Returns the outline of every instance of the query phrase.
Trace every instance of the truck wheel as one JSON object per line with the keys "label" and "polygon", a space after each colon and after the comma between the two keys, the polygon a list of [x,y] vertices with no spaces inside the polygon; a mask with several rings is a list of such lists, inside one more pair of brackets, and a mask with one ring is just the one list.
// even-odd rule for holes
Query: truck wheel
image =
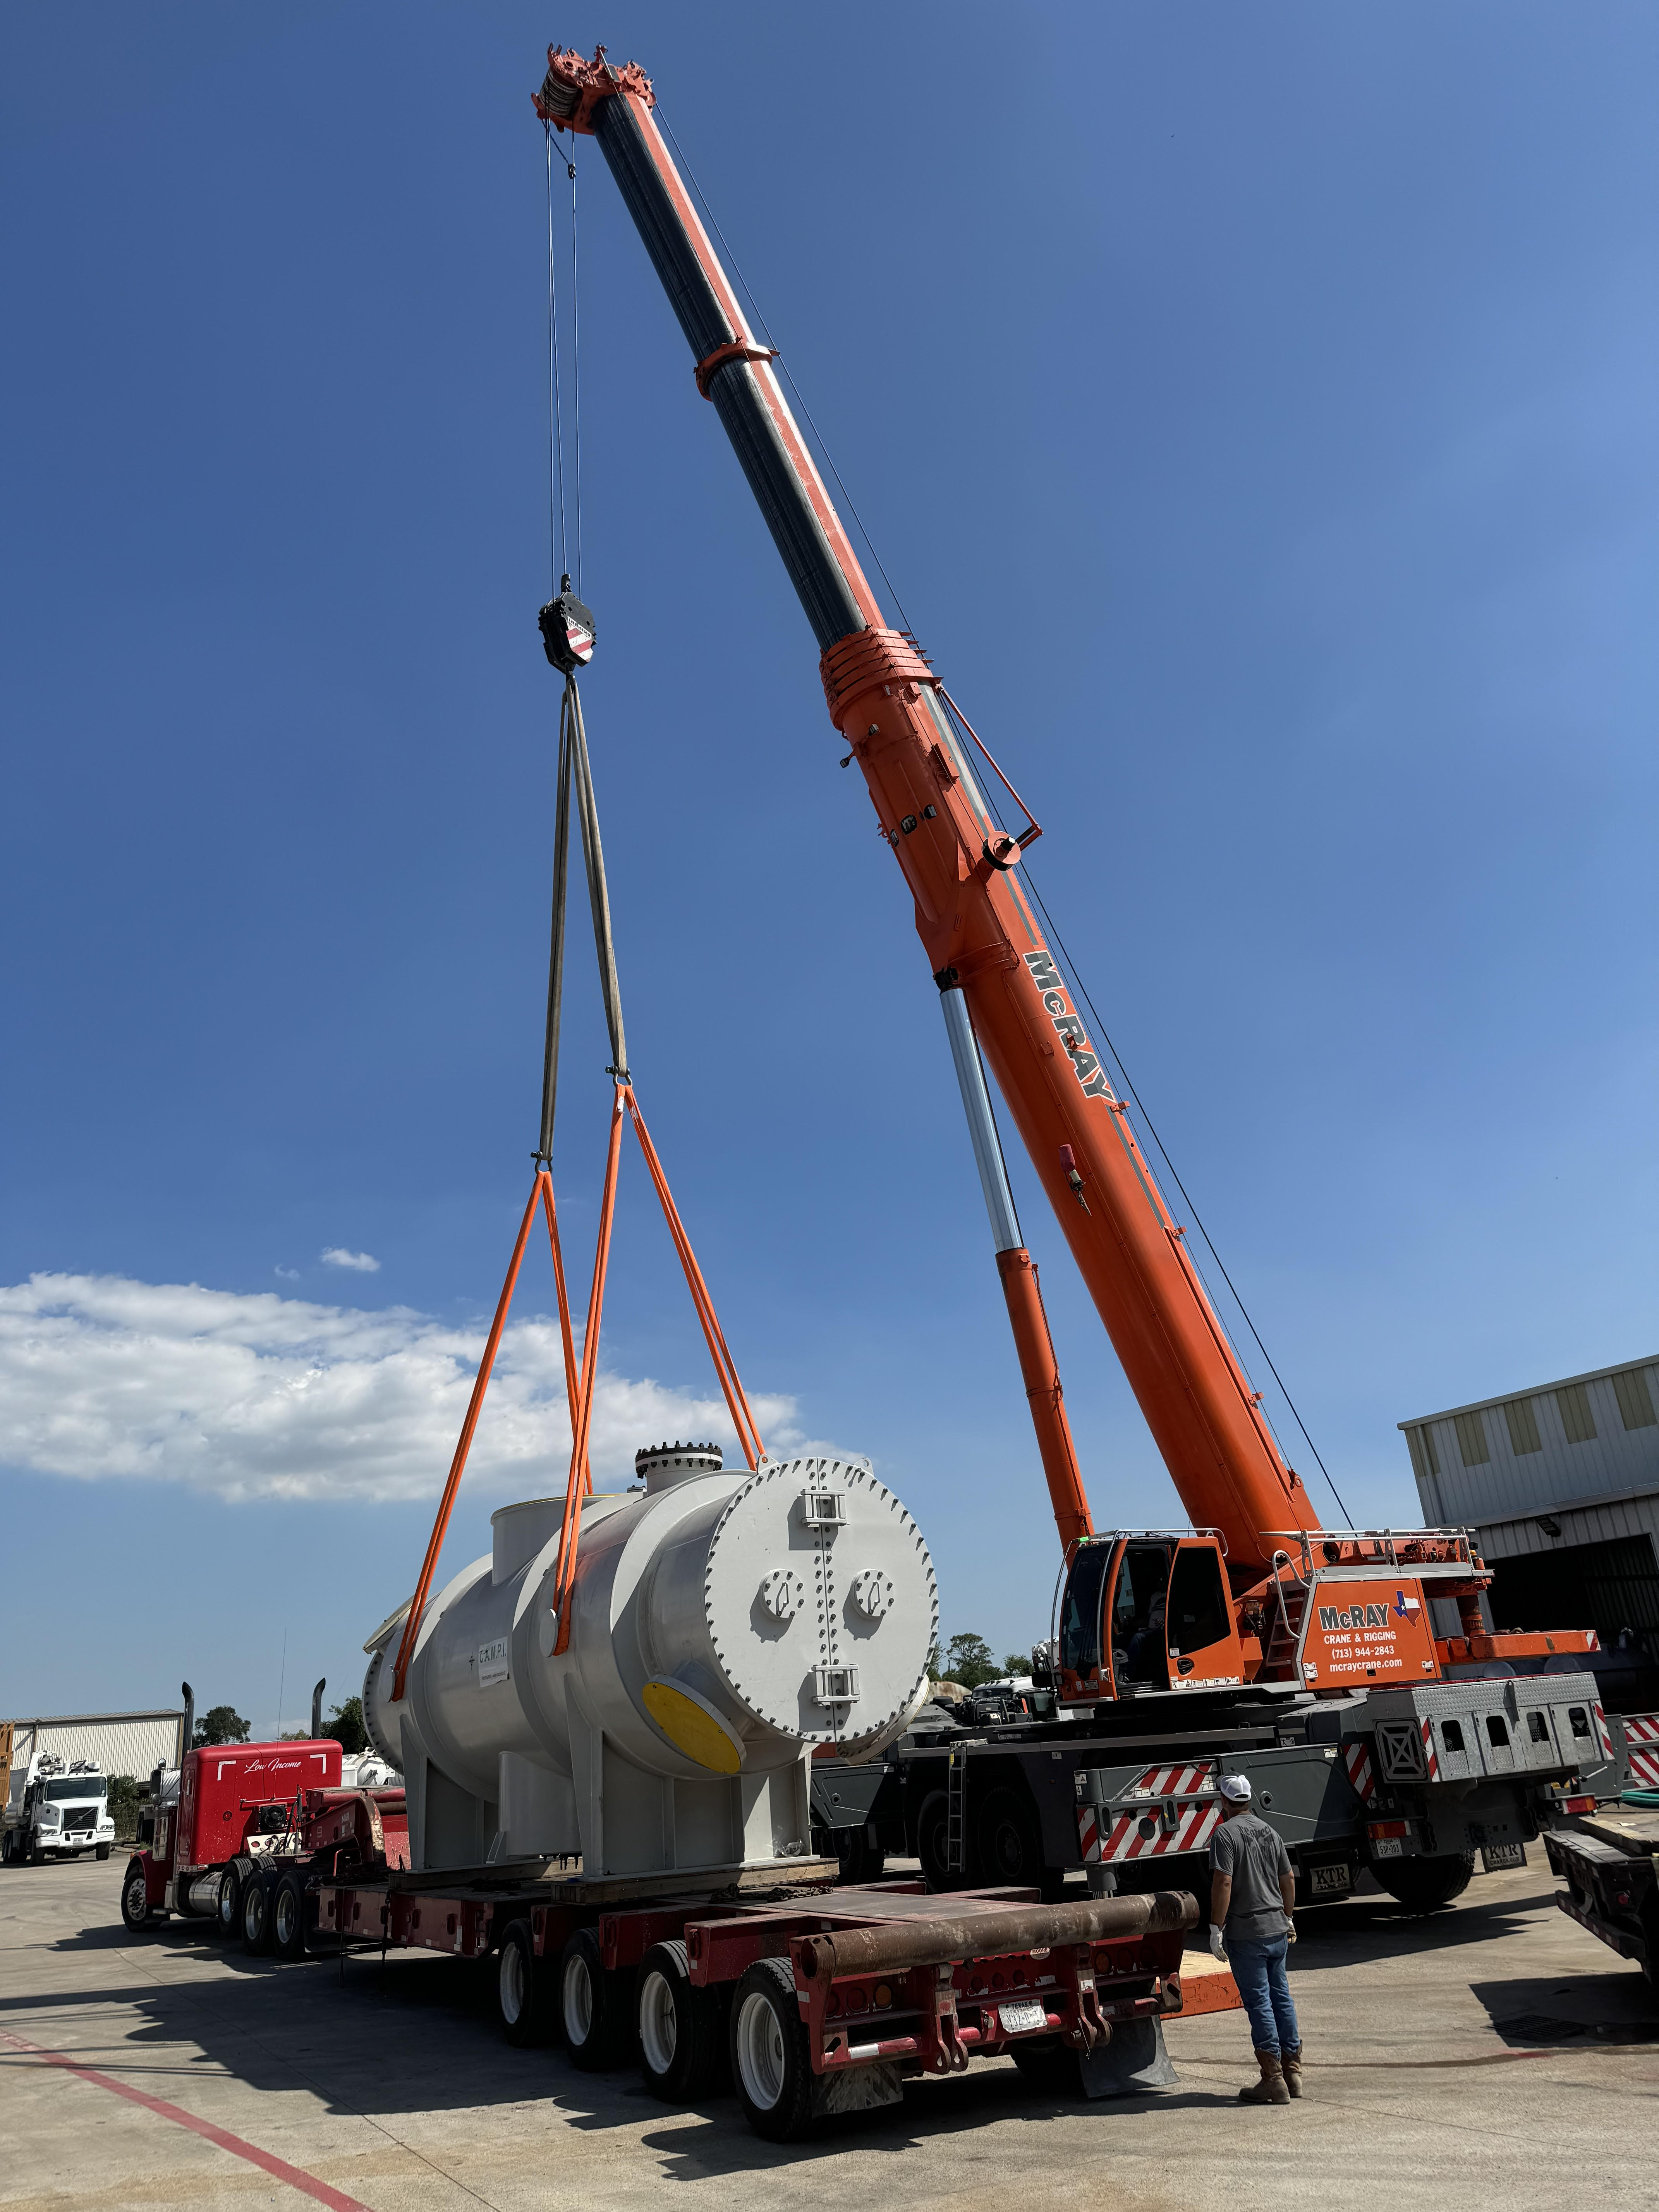
{"label": "truck wheel", "polygon": [[147,1873],[143,1862],[136,1856],[130,1863],[124,1882],[121,1896],[122,1919],[130,1931],[138,1932],[145,1929],[151,1922],[151,1909],[149,1902]]}
{"label": "truck wheel", "polygon": [[559,1962],[559,2014],[571,2063],[584,2073],[603,2070],[622,2063],[633,2024],[627,1976],[604,1969],[598,1938],[591,1929],[579,1929],[568,1939]]}
{"label": "truck wheel", "polygon": [[1381,1886],[1413,1912],[1426,1913],[1443,1907],[1463,1892],[1473,1876],[1474,1852],[1430,1856],[1407,1857],[1372,1863],[1370,1870]]}
{"label": "truck wheel", "polygon": [[262,1875],[257,1875],[244,1885],[241,1903],[241,1930],[243,1948],[249,1955],[262,1955],[269,1950],[271,1931],[271,1883]]}
{"label": "truck wheel", "polygon": [[216,1899],[215,1917],[216,1931],[228,1941],[233,1938],[240,1927],[244,1883],[243,1861],[233,1861],[225,1869],[221,1878]]}
{"label": "truck wheel", "polygon": [[879,1880],[884,1869],[884,1852],[870,1845],[865,1826],[841,1832],[835,1841],[841,1882],[848,1886],[862,1886]]}
{"label": "truck wheel", "polygon": [[805,2026],[802,2022],[792,1968],[787,1960],[768,1957],[750,1966],[739,1981],[732,2005],[730,2032],[731,2070],[750,2128],[766,2140],[781,2142],[799,2140],[811,2128],[812,2074]]}
{"label": "truck wheel", "polygon": [[304,1956],[307,1896],[299,1872],[291,1869],[282,1875],[276,1884],[270,1911],[272,1949],[278,1958],[289,1962]]}
{"label": "truck wheel", "polygon": [[97,1862],[106,1862],[111,1856],[112,1845],[106,1842],[95,1845],[94,1855]]}
{"label": "truck wheel", "polygon": [[505,2040],[518,2048],[544,2040],[548,2030],[547,1972],[535,1954],[531,1922],[521,1918],[508,1924],[501,1941],[498,1965],[497,1993],[498,2014]]}
{"label": "truck wheel", "polygon": [[717,1989],[693,1986],[689,1975],[687,1948],[684,1941],[672,1940],[655,1944],[645,1954],[635,1978],[635,2012],[642,2075],[648,2091],[667,2103],[695,2102],[718,2087],[726,2057],[720,1994]]}

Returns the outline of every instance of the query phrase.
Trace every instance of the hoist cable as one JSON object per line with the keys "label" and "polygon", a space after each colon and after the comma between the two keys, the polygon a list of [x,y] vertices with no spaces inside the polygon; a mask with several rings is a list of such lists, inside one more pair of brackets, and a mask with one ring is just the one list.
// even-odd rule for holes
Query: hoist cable
{"label": "hoist cable", "polygon": [[718,241],[739,288],[749,304],[760,332],[775,356],[773,366],[781,372],[790,390],[890,596],[902,629],[909,634],[912,628],[896,591],[836,465],[832,454],[770,331],[760,306],[742,273],[708,202],[659,105],[655,114]]}
{"label": "hoist cable", "polygon": [[1095,1030],[1109,1052],[1141,1123],[1152,1139],[1168,1172],[1288,1407],[1346,1522],[1353,1527],[1351,1516],[1308,1429],[1217,1249],[1131,1080],[1122,1059],[1106,1030],[1027,867],[1026,885],[1044,923],[1045,931],[1070,972],[1077,994],[1088,1012]]}
{"label": "hoist cable", "polygon": [[556,325],[556,295],[552,173],[552,130],[544,124],[547,166],[548,219],[548,302],[550,523],[552,589],[550,596],[557,596],[565,539],[565,507],[560,380]]}
{"label": "hoist cable", "polygon": [[576,173],[574,142],[567,161],[571,201],[571,347],[573,395],[574,479],[575,523],[575,582],[578,597],[582,588],[582,502],[580,376],[580,312]]}

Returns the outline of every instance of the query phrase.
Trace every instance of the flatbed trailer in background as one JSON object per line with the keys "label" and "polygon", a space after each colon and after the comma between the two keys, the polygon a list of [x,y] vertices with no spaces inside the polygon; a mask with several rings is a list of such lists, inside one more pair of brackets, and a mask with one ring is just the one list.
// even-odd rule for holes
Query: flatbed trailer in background
{"label": "flatbed trailer in background", "polygon": [[1556,1895],[1558,1907],[1619,1954],[1639,1964],[1650,1988],[1659,1989],[1659,1714],[1607,1717],[1618,1758],[1620,1780],[1628,1785],[1601,1801],[1576,1804],[1544,1839],[1551,1870],[1568,1886]]}
{"label": "flatbed trailer in background", "polygon": [[[838,1885],[833,1863],[730,1870],[717,1887],[697,1893],[684,1875],[590,1881],[552,1867],[391,1874],[315,1885],[315,1947],[421,1948],[471,1959],[498,1952],[497,1996],[503,2032],[516,2044],[557,2033],[578,2069],[597,2071],[636,2060],[651,2093],[678,2102],[713,2092],[729,2076],[754,2130],[771,2141],[793,2140],[820,2118],[899,2102],[904,2077],[964,2070],[973,2056],[1009,2056],[1047,2087],[1098,2096],[1173,2081],[1159,2023],[1182,2008],[1183,1932],[1199,1921],[1197,1900],[1179,1892],[1043,1904],[1034,1890],[986,1889],[932,1896],[920,1878],[850,1887]],[[1206,1989],[1206,2009],[1234,1997]]]}

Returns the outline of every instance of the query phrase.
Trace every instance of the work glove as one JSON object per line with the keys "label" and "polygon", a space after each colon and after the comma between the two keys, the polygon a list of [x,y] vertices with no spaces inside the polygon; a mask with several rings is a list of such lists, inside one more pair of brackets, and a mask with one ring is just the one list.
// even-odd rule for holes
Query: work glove
{"label": "work glove", "polygon": [[1285,1916],[1286,1923],[1286,1941],[1288,1945],[1294,1945],[1297,1940],[1297,1934],[1293,1917],[1288,1911]]}
{"label": "work glove", "polygon": [[1208,1943],[1212,1955],[1219,1961],[1225,1961],[1227,1955],[1222,1928],[1212,1925],[1209,1930]]}

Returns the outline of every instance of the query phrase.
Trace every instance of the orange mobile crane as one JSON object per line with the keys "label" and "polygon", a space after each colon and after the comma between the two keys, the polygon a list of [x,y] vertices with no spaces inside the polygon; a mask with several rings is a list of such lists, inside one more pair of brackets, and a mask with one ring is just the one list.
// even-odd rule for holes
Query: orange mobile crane
{"label": "orange mobile crane", "polygon": [[[1395,1811],[1407,1778],[1431,1784],[1471,1731],[1494,1753],[1474,1769],[1484,1782],[1525,1771],[1497,1757],[1521,1729],[1559,1787],[1607,1747],[1589,1722],[1595,1686],[1581,1673],[1540,1689],[1526,1720],[1510,1690],[1481,1737],[1496,1685],[1458,1680],[1455,1711],[1428,1712],[1425,1696],[1459,1676],[1583,1662],[1594,1632],[1495,1635],[1482,1601],[1490,1577],[1466,1532],[1322,1529],[1301,1478],[1288,1465],[1216,1312],[1019,880],[1023,853],[1041,833],[911,635],[888,625],[783,394],[772,348],[756,336],[656,124],[652,83],[637,64],[611,65],[601,46],[592,59],[553,47],[535,107],[548,130],[592,136],[615,179],[691,348],[696,383],[726,428],[814,631],[830,715],[865,775],[880,825],[914,901],[915,922],[939,995],[990,1219],[1000,1278],[1066,1561],[1055,1637],[1037,1650],[1058,1725],[1112,1730],[1111,1711],[1135,1699],[1136,1741],[1147,1743],[1146,1696],[1202,1699],[1211,1724],[1276,1706],[1267,1735],[1281,1738],[1291,1706],[1346,1697],[1341,1741],[1370,1736],[1392,1692],[1418,1760],[1380,1764],[1352,1806]],[[1093,1528],[1038,1285],[1003,1164],[983,1069],[988,1065],[1194,1526],[1188,1530],[1103,1534]],[[1536,1829],[1531,1801],[1511,1817],[1389,1822],[1385,1856],[1464,1858],[1472,1839],[1502,1852]],[[969,1806],[951,1807],[948,1786],[933,1816],[933,1872],[958,1875],[975,1855]],[[982,793],[977,752],[1027,817],[1017,835],[1000,828]],[[1058,1843],[1044,1812],[1042,1863],[1052,1870]],[[1012,1862],[994,1836],[977,1853]],[[1060,1863],[1089,1862],[1075,1840]]]}

